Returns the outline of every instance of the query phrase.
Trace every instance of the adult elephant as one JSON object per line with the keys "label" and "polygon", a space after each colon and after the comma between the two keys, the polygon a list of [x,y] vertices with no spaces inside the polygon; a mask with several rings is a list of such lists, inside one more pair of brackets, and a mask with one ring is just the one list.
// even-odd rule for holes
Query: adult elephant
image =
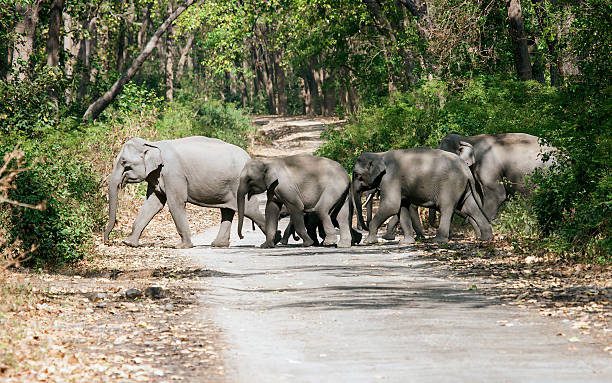
{"label": "adult elephant", "polygon": [[355,193],[378,188],[381,196],[380,206],[369,225],[369,233],[365,243],[371,244],[377,242],[377,231],[381,224],[392,215],[400,214],[400,224],[406,237],[399,243],[405,244],[414,242],[409,211],[411,205],[435,208],[441,210],[441,222],[436,236],[434,240],[438,242],[447,242],[449,238],[451,217],[455,211],[467,216],[482,240],[490,240],[492,236],[492,228],[482,211],[479,197],[475,190],[474,180],[467,165],[456,155],[437,149],[409,149],[405,150],[394,150],[383,153],[364,153],[358,158],[354,167],[352,188]]}
{"label": "adult elephant", "polygon": [[[446,151],[457,154],[470,168],[473,174],[483,201],[483,209],[489,221],[495,219],[502,204],[508,197],[516,193],[526,194],[525,176],[533,173],[536,169],[548,167],[552,162],[552,157],[556,149],[550,146],[541,144],[538,137],[523,133],[506,133],[493,135],[485,134],[473,136],[463,136],[456,134],[449,134],[440,141],[439,148]],[[435,211],[430,211],[430,224],[435,220]]]}
{"label": "adult elephant", "polygon": [[[349,188],[351,183],[346,172],[335,160],[303,154],[269,159],[248,160],[241,173],[237,199],[238,211],[238,232],[241,239],[246,195],[249,201],[253,195],[267,192],[267,200],[265,216],[265,226],[266,240],[260,247],[270,248],[275,246],[275,235],[282,205],[286,207],[296,231],[303,240],[303,246],[309,246],[314,243],[313,239],[308,235],[304,220],[304,213],[315,213],[322,222],[326,236],[323,244],[327,246],[335,244],[339,247],[351,247],[351,212]],[[337,224],[340,230],[340,240],[337,241],[333,220],[337,220]]]}
{"label": "adult elephant", "polygon": [[[167,203],[181,240],[177,248],[192,248],[191,236],[185,208],[187,202],[201,206],[220,208],[222,220],[219,232],[211,246],[229,246],[231,222],[237,209],[236,202],[240,172],[250,157],[244,150],[236,146],[217,139],[197,136],[171,140],[150,142],[140,138],[133,138],[127,141],[118,155],[110,178],[108,190],[109,198],[109,220],[104,233],[104,240],[107,244],[109,235],[115,225],[119,190],[126,183],[148,182],[146,199],[136,218],[130,236],[122,242],[130,246],[138,246],[141,234],[150,221]],[[264,218],[259,210],[257,200],[252,200],[247,205],[245,214],[259,226],[263,228]]]}

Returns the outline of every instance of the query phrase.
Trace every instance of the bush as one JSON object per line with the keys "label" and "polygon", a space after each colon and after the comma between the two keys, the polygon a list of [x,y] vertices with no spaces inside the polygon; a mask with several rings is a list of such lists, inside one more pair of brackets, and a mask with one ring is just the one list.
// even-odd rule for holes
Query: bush
{"label": "bush", "polygon": [[246,149],[248,145],[248,138],[254,129],[248,117],[231,104],[215,100],[207,101],[198,98],[194,99],[178,96],[176,101],[167,105],[156,127],[161,137],[166,138],[173,138],[196,135],[217,138]]}
{"label": "bush", "polygon": [[[0,137],[0,157],[17,145],[25,152],[26,166],[28,170],[18,175],[15,189],[10,191],[9,198],[23,203],[36,204],[45,200],[47,209],[41,211],[12,206],[0,210],[0,226],[10,237],[8,243],[18,243],[25,252],[33,245],[38,245],[31,255],[30,264],[37,265],[71,262],[91,253],[93,234],[101,229],[106,217],[105,180],[110,171],[114,157],[127,137],[138,135],[151,139],[155,134],[150,128],[157,116],[157,106],[160,100],[155,94],[135,85],[129,85],[116,104],[105,111],[102,117],[95,123],[80,125],[76,117],[59,117],[43,129],[24,130],[15,125],[3,125],[8,133]],[[34,104],[23,104],[22,109],[35,108]],[[27,112],[20,110],[16,115],[22,115]]]}

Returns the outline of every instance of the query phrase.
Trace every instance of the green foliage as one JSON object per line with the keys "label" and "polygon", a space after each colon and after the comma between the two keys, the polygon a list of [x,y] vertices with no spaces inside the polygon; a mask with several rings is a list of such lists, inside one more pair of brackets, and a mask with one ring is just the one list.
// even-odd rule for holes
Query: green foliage
{"label": "green foliage", "polygon": [[171,138],[198,135],[216,138],[241,147],[246,148],[248,144],[248,137],[254,130],[248,117],[241,111],[231,104],[213,100],[207,101],[186,92],[178,95],[176,101],[168,104],[155,127],[163,138]]}
{"label": "green foliage", "polygon": [[[82,141],[75,138],[69,139],[64,134],[54,136],[38,142],[21,140],[20,147],[26,154],[28,170],[17,178],[16,189],[10,193],[10,198],[24,203],[35,204],[46,201],[46,209],[42,211],[17,207],[11,207],[0,216],[0,225],[4,226],[12,240],[21,239],[24,249],[29,249],[34,243],[38,248],[32,255],[32,263],[59,263],[78,259],[87,253],[93,231],[100,228],[102,221],[102,208],[104,199],[99,186],[100,180],[93,171],[91,163],[84,162],[78,154]],[[6,141],[0,148],[0,155],[12,148]]]}
{"label": "green foliage", "polygon": [[10,82],[0,80],[0,133],[5,134],[19,132],[28,137],[40,137],[53,128],[58,123],[59,117],[58,104],[51,98],[51,94],[61,94],[63,79],[61,71],[57,68],[44,67],[38,70],[32,79],[26,79],[22,81]]}

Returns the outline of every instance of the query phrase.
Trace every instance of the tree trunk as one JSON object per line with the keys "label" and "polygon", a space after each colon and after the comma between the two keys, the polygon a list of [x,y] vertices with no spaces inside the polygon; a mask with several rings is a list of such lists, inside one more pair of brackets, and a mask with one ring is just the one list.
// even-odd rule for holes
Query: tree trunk
{"label": "tree trunk", "polygon": [[[65,56],[64,65],[64,73],[69,82],[73,79],[74,73],[74,69],[79,51],[79,45],[75,39],[75,35],[73,29],[73,22],[72,18],[68,13],[64,13],[63,16],[64,29],[63,46]],[[73,87],[69,84],[65,90],[65,101],[67,105],[73,101]]]}
{"label": "tree trunk", "polygon": [[21,16],[14,29],[16,37],[13,48],[11,65],[13,73],[9,72],[6,80],[11,81],[15,80],[12,74],[17,73],[17,80],[21,81],[26,78],[29,68],[29,60],[34,48],[34,44],[36,28],[38,21],[40,0],[33,3],[25,5],[19,2],[15,6],[16,13]]}
{"label": "tree trunk", "polygon": [[47,57],[47,66],[59,66],[60,52],[60,31],[62,20],[63,0],[53,0],[51,5],[48,36],[46,49]]}
{"label": "tree trunk", "polygon": [[528,46],[525,31],[520,0],[506,0],[507,8],[510,27],[509,30],[513,45],[515,61],[515,66],[518,77],[522,80],[529,80],[533,78],[532,69],[529,54]]}
{"label": "tree trunk", "polygon": [[86,94],[88,84],[95,76],[92,68],[91,61],[95,45],[95,40],[97,19],[97,15],[94,15],[90,20],[84,23],[83,30],[88,31],[88,36],[80,42],[79,58],[82,70],[77,96],[79,100],[83,100]]}
{"label": "tree trunk", "polygon": [[[173,27],[171,23],[167,30],[166,35],[166,39],[165,44],[166,48],[165,67],[166,101],[173,101],[174,81],[174,71],[173,48],[174,40],[173,31]],[[172,14],[172,2],[168,2],[168,14]]]}
{"label": "tree trunk", "polygon": [[177,81],[182,77],[184,70],[185,64],[187,60],[189,52],[192,47],[195,35],[192,32],[189,36],[184,46],[180,52],[180,56],[179,60],[177,64],[176,77]]}
{"label": "tree trunk", "polygon": [[281,52],[274,52],[274,71],[276,75],[277,106],[277,113],[281,115],[286,115],[288,111],[287,105],[286,82],[286,78],[284,70],[280,64],[281,60]]}
{"label": "tree trunk", "polygon": [[150,18],[151,8],[153,4],[152,2],[148,4],[144,11],[143,18],[141,21],[141,26],[138,33],[137,41],[138,45],[138,49],[141,51],[143,50],[146,39],[147,30],[150,23]]}
{"label": "tree trunk", "polygon": [[145,47],[132,63],[128,69],[112,86],[108,91],[89,106],[83,116],[83,121],[97,118],[102,111],[108,106],[121,91],[126,83],[130,81],[153,51],[156,46],[158,41],[174,20],[196,1],[194,0],[187,0],[173,11],[156,31],[148,42]]}

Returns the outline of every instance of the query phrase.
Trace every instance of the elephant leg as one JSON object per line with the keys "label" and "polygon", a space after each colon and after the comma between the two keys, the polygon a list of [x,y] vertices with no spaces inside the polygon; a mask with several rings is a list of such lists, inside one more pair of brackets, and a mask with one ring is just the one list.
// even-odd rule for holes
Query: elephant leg
{"label": "elephant leg", "polygon": [[435,242],[444,243],[448,242],[450,234],[450,226],[453,213],[454,209],[450,206],[440,207],[440,221],[437,233],[434,239]]}
{"label": "elephant leg", "polygon": [[172,217],[177,229],[178,233],[181,238],[181,242],[175,248],[189,248],[193,247],[190,236],[190,230],[186,212],[186,204],[185,200],[180,200],[177,198],[168,198],[167,202]]}
{"label": "elephant leg", "polygon": [[466,217],[466,218],[474,230],[476,237],[479,238],[481,237],[481,231],[478,224],[474,219],[469,216]]}
{"label": "elephant leg", "polygon": [[383,195],[381,192],[381,201],[380,206],[377,212],[374,216],[369,226],[369,231],[368,236],[366,239],[366,244],[373,244],[378,243],[377,234],[379,227],[390,217],[399,213],[401,203],[399,190],[393,195]]}
{"label": "elephant leg", "polygon": [[139,239],[144,229],[155,215],[162,210],[166,201],[165,196],[155,193],[151,187],[149,187],[147,193],[147,197],[136,218],[132,227],[132,233],[122,242],[125,244],[132,247],[137,247],[139,244]]}
{"label": "elephant leg", "polygon": [[325,211],[319,211],[317,214],[322,224],[325,233],[325,237],[323,243],[324,246],[331,246],[337,243],[337,237],[334,226],[331,219],[330,215]]}
{"label": "elephant leg", "polygon": [[269,199],[266,204],[265,215],[265,227],[266,241],[259,246],[262,248],[274,248],[278,234],[278,223],[280,215],[281,205],[273,200]]}
{"label": "elephant leg", "polygon": [[311,213],[305,214],[305,224],[308,236],[313,240],[313,246],[318,246],[320,245],[318,236],[317,231],[318,230],[322,238],[325,239],[325,234],[322,223],[317,214]]}
{"label": "elephant leg", "polygon": [[231,225],[235,212],[234,210],[227,208],[221,208],[221,222],[219,231],[217,236],[215,240],[211,244],[211,246],[216,247],[229,247],[230,237]]}
{"label": "elephant leg", "polygon": [[461,208],[462,213],[468,216],[468,219],[472,225],[475,229],[479,239],[486,241],[491,240],[493,236],[492,231],[491,225],[485,216],[476,203],[472,195],[470,194],[463,204]]}
{"label": "elephant leg", "polygon": [[352,243],[359,243],[361,239],[361,235],[353,230],[352,229],[352,216],[350,208],[350,202],[349,198],[347,198],[338,212],[336,218],[339,229],[340,238],[337,244],[337,248],[347,248],[351,247]]}
{"label": "elephant leg", "polygon": [[424,229],[422,225],[421,218],[419,214],[418,207],[415,205],[411,205],[409,209],[410,221],[411,219],[412,226],[417,237],[425,238],[424,232]]}
{"label": "elephant leg", "polygon": [[315,243],[308,234],[307,231],[304,220],[304,214],[300,212],[291,212],[291,219],[294,225],[296,233],[304,240],[302,246],[307,247],[311,246]]}
{"label": "elephant leg", "polygon": [[386,232],[382,237],[383,239],[392,241],[395,240],[395,235],[396,229],[400,219],[398,215],[394,215],[396,216],[391,217],[387,224],[387,228]]}
{"label": "elephant leg", "polygon": [[412,223],[411,211],[414,205],[406,206],[407,205],[402,205],[399,216],[399,222],[404,233],[404,238],[400,241],[399,245],[405,245],[414,243],[415,239],[412,234],[414,231]]}
{"label": "elephant leg", "polygon": [[437,213],[436,209],[432,208],[429,208],[428,211],[428,222],[429,226],[433,228],[437,228],[438,226],[437,217]]}
{"label": "elephant leg", "polygon": [[290,221],[287,226],[283,234],[280,244],[285,245],[287,245],[289,240],[290,236],[295,233],[295,230],[292,222]]}

